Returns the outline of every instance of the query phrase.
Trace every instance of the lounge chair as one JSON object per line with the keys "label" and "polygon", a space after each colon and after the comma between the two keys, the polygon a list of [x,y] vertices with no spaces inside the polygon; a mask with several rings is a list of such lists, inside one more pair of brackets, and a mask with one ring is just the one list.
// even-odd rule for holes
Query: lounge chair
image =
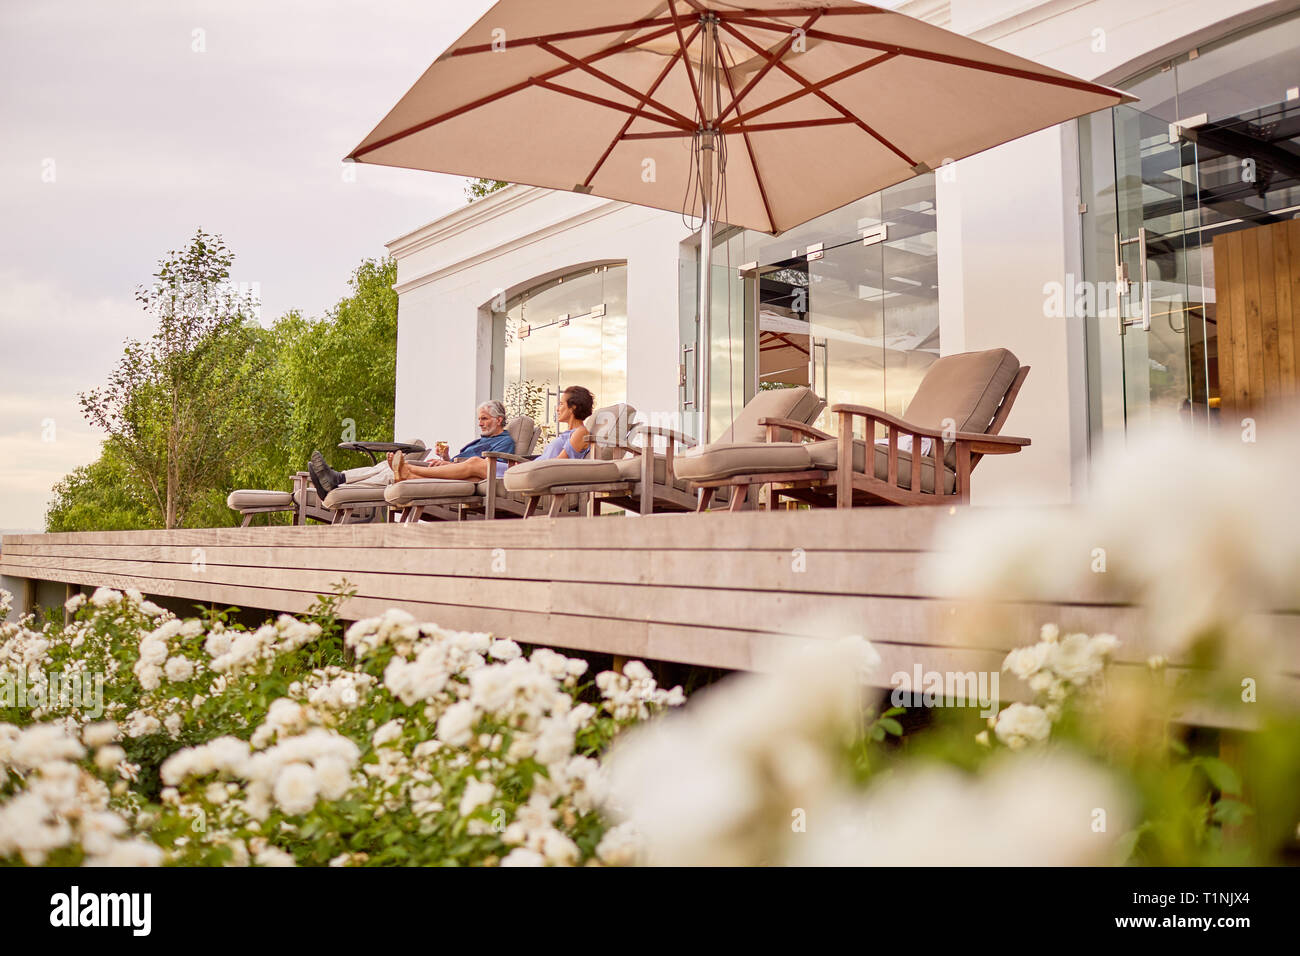
{"label": "lounge chair", "polygon": [[[944,356],[931,364],[907,409],[905,420],[866,406],[838,404],[830,409],[838,419],[840,436],[851,435],[855,418],[865,419],[867,440],[843,441],[809,426],[775,417],[764,419],[772,439],[765,445],[720,443],[691,451],[678,462],[678,474],[690,479],[693,488],[701,489],[700,510],[704,510],[717,489],[769,485],[772,505],[784,496],[821,506],[851,507],[855,504],[942,505],[969,503],[971,472],[984,455],[1017,453],[1031,441],[999,434],[1029,370],[1006,348]],[[812,440],[806,443],[779,440],[781,429]],[[887,439],[876,438],[878,425],[887,429]],[[871,468],[867,469],[867,447],[871,447]]]}
{"label": "lounge chair", "polygon": [[227,506],[242,515],[241,527],[249,527],[256,515],[286,512],[292,513],[292,524],[297,525],[305,524],[308,519],[329,523],[333,520],[333,512],[323,507],[310,482],[308,472],[302,471],[293,475],[293,492],[262,489],[237,489],[227,496]]}
{"label": "lounge chair", "polygon": [[636,409],[625,402],[597,409],[584,423],[590,435],[588,456],[581,459],[559,458],[518,463],[507,470],[502,481],[507,492],[525,501],[524,517],[537,514],[540,501],[549,498],[548,515],[554,517],[568,512],[570,500],[576,498],[578,512],[599,513],[601,494],[624,494],[630,492],[635,484],[628,476],[639,471],[640,461],[623,458],[629,452],[639,454],[641,449],[628,446],[629,424],[636,414]]}
{"label": "lounge chair", "polygon": [[[642,424],[630,429],[616,429],[613,436],[592,430],[597,449],[606,451],[602,460],[587,462],[558,461],[519,466],[506,473],[506,485],[530,498],[530,515],[543,495],[553,494],[552,509],[559,496],[590,493],[588,514],[598,515],[603,504],[619,505],[640,514],[668,511],[689,511],[697,509],[697,496],[677,468],[683,457],[676,449],[690,449],[697,443],[692,438],[669,428]],[[768,417],[792,420],[802,425],[815,420],[825,403],[806,387],[762,391],[747,404],[720,439],[725,443],[762,444],[767,430],[760,422]],[[653,451],[657,438],[665,441],[662,455]],[[642,446],[630,445],[630,438],[642,438]],[[780,437],[791,438],[790,432],[778,430]],[[541,465],[551,466],[543,472]]]}
{"label": "lounge chair", "polygon": [[[400,514],[400,521],[412,524],[423,519],[456,520],[479,516],[490,519],[503,515],[522,516],[525,505],[524,501],[507,493],[499,477],[478,481],[429,478],[417,478],[394,482],[383,490],[383,499],[389,508]],[[484,455],[491,467],[498,461],[528,461],[538,433],[536,423],[527,416],[516,416],[508,421],[505,429],[515,441],[514,454],[491,452]]]}

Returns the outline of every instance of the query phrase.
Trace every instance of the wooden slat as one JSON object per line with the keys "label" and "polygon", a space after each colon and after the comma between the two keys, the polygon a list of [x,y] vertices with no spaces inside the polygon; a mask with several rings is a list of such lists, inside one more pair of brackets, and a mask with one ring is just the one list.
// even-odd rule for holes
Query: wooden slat
{"label": "wooden slat", "polygon": [[1233,232],[1227,239],[1229,270],[1227,291],[1232,306],[1234,379],[1236,386],[1234,405],[1239,412],[1247,411],[1254,399],[1251,389],[1251,375],[1247,317],[1244,290],[1244,268],[1242,260],[1242,244],[1240,232]]}
{"label": "wooden slat", "polygon": [[1216,287],[1216,302],[1215,315],[1217,335],[1216,341],[1217,361],[1221,414],[1235,414],[1237,407],[1233,331],[1236,326],[1231,305],[1231,296],[1227,294],[1230,268],[1227,242],[1225,237],[1216,237],[1212,244]]}
{"label": "wooden slat", "polygon": [[[1280,335],[1277,312],[1277,298],[1275,290],[1275,264],[1272,238],[1275,231],[1267,228],[1247,229],[1244,239],[1249,250],[1253,240],[1256,271],[1255,294],[1259,302],[1263,374],[1263,396],[1266,400],[1278,398],[1282,390]],[[1247,295],[1252,290],[1248,284]],[[1249,284],[1249,268],[1247,278]]]}

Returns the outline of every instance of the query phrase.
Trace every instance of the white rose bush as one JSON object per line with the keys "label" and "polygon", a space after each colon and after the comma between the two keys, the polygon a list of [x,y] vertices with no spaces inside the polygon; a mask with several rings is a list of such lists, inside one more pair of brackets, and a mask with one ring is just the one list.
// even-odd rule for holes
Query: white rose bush
{"label": "white rose bush", "polygon": [[[71,625],[0,624],[0,681],[25,681],[29,699],[0,705],[0,863],[64,865],[572,865],[629,860],[617,834],[607,843],[608,861],[598,852],[609,825],[600,810],[606,784],[600,755],[623,729],[685,701],[681,689],[663,690],[639,661],[591,678],[587,663],[541,647],[527,654],[514,642],[420,624],[398,609],[338,632],[328,597],[308,620],[284,615],[251,631],[230,623],[226,614],[180,620],[134,592],[105,589],[70,599]],[[102,696],[40,694],[51,673],[103,674]]]}

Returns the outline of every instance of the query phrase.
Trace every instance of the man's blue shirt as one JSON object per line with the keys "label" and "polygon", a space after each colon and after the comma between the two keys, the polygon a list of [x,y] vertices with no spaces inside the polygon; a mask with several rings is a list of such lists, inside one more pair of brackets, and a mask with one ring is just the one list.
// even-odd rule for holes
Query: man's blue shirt
{"label": "man's blue shirt", "polygon": [[[466,459],[480,456],[490,451],[513,453],[514,449],[514,440],[508,432],[503,431],[497,435],[489,437],[480,437],[466,445],[456,453],[455,459]],[[503,472],[505,463],[498,462],[498,473]]]}

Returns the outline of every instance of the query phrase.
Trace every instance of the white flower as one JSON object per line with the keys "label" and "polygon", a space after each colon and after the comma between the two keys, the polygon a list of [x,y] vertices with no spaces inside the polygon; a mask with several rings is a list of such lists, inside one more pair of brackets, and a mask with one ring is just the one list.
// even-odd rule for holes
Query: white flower
{"label": "white flower", "polygon": [[595,849],[596,857],[604,864],[610,866],[631,866],[637,864],[643,851],[642,842],[634,827],[628,823],[623,823],[608,829]]}
{"label": "white flower", "polygon": [[112,720],[88,724],[84,727],[82,733],[82,740],[89,747],[100,747],[111,742],[117,738],[119,732],[117,724]]}
{"label": "white flower", "polygon": [[1053,645],[1045,642],[1034,645],[1015,649],[1008,654],[1002,666],[1002,671],[1009,671],[1022,680],[1027,680],[1040,671],[1046,665]]}
{"label": "white flower", "polygon": [[1097,651],[1088,635],[1079,633],[1067,636],[1052,646],[1049,660],[1052,670],[1060,677],[1077,685],[1085,683],[1100,673],[1104,664],[1103,658]]}
{"label": "white flower", "polygon": [[188,681],[194,674],[194,663],[188,658],[181,656],[176,656],[169,659],[164,668],[164,672],[169,681],[176,682]]}
{"label": "white flower", "polygon": [[521,656],[522,652],[518,644],[512,640],[504,639],[493,640],[488,650],[488,655],[495,659],[503,661],[511,661]]}
{"label": "white flower", "polygon": [[149,664],[160,665],[168,658],[168,647],[164,640],[150,636],[143,639],[139,646],[139,661]]}
{"label": "white flower", "polygon": [[476,778],[468,778],[459,806],[459,812],[462,817],[467,816],[477,807],[490,801],[496,793],[496,787],[490,780],[481,781]]}
{"label": "white flower", "polygon": [[174,713],[167,716],[164,722],[164,726],[170,736],[175,737],[179,735],[183,727],[183,718],[179,713]]}
{"label": "white flower", "polygon": [[999,713],[994,729],[998,739],[1012,749],[1018,750],[1031,743],[1040,742],[1048,738],[1051,728],[1051,723],[1045,711],[1040,707],[1017,702],[1011,705]]}
{"label": "white flower", "polygon": [[545,861],[541,854],[532,850],[521,847],[516,847],[501,861],[500,866],[505,867],[544,867]]}
{"label": "white flower", "polygon": [[306,813],[314,807],[319,791],[319,785],[315,773],[309,765],[294,763],[284,768],[277,777],[273,790],[275,800],[288,815],[296,815]]}
{"label": "white flower", "polygon": [[438,720],[436,734],[438,739],[449,745],[462,746],[468,743],[472,735],[472,729],[478,718],[478,709],[472,701],[459,701],[448,708]]}
{"label": "white flower", "polygon": [[126,752],[118,745],[108,745],[100,748],[95,755],[94,762],[101,771],[106,773],[111,771],[126,759]]}
{"label": "white flower", "polygon": [[334,755],[326,755],[313,762],[321,796],[328,800],[341,800],[351,787],[351,774],[349,764],[343,759]]}

